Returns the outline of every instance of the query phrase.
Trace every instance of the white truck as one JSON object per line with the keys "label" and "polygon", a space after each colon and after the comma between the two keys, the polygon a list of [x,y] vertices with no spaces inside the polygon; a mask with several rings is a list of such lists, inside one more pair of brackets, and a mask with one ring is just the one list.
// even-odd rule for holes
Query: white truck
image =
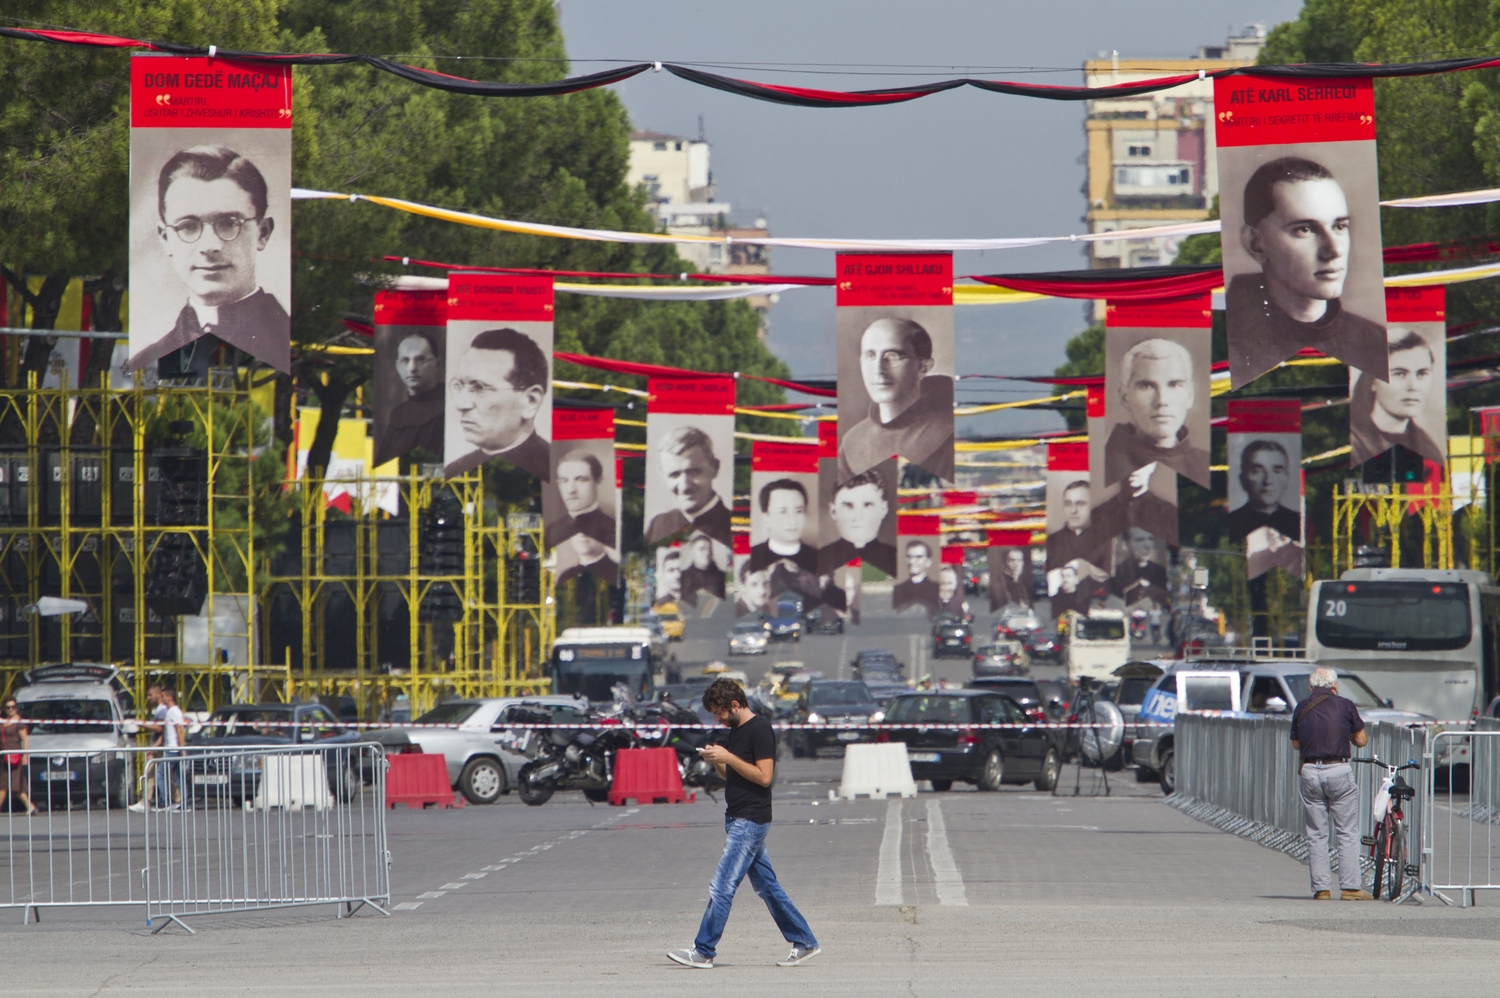
{"label": "white truck", "polygon": [[1067,626],[1064,655],[1069,680],[1076,684],[1081,677],[1104,678],[1131,660],[1131,645],[1126,626],[1125,614],[1119,610],[1096,609],[1085,615],[1072,610],[1065,614]]}

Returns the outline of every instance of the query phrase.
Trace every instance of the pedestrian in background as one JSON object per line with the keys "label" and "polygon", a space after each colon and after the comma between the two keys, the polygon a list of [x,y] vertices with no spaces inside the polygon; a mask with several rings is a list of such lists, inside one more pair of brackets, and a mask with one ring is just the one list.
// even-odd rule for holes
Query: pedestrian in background
{"label": "pedestrian in background", "polygon": [[[185,716],[175,699],[175,691],[172,687],[164,685],[158,689],[158,697],[162,710],[160,714],[161,732],[157,742],[163,749],[163,757],[156,780],[158,807],[165,809],[189,805],[186,768],[180,760],[180,749],[186,739]],[[181,802],[174,805],[174,783],[178,785],[175,794]]]}
{"label": "pedestrian in background", "polygon": [[1369,744],[1365,724],[1351,700],[1338,696],[1338,675],[1329,667],[1319,667],[1309,675],[1310,695],[1299,704],[1292,717],[1291,734],[1292,746],[1300,752],[1299,788],[1304,807],[1311,884],[1315,900],[1331,900],[1331,877],[1329,847],[1330,817],[1338,847],[1341,900],[1373,900],[1372,895],[1362,889],[1359,861],[1358,791],[1350,763],[1351,746],[1361,748]]}
{"label": "pedestrian in background", "polygon": [[0,752],[3,752],[7,778],[0,790],[0,806],[4,806],[8,793],[15,794],[26,807],[28,815],[35,814],[38,810],[29,799],[28,788],[28,758],[23,753],[29,750],[29,727],[21,718],[17,701],[12,697],[4,700],[3,715],[0,719]]}
{"label": "pedestrian in background", "polygon": [[780,931],[792,947],[789,956],[776,964],[781,967],[797,966],[822,952],[806,921],[782,889],[771,866],[765,843],[772,818],[772,788],[777,750],[776,734],[770,722],[749,709],[747,695],[736,681],[721,676],[703,693],[703,704],[730,732],[727,745],[711,745],[699,750],[726,781],[726,844],[709,888],[709,899],[693,949],[668,952],[669,959],[691,968],[711,969],[738,885],[746,876],[767,906]]}

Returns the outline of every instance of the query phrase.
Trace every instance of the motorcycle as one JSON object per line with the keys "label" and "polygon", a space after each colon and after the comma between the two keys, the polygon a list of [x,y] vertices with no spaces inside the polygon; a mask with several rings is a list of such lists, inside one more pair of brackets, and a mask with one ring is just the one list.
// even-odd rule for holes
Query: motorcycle
{"label": "motorcycle", "polygon": [[1142,610],[1136,610],[1131,613],[1130,619],[1129,630],[1131,641],[1146,643],[1148,633],[1148,614]]}
{"label": "motorcycle", "polygon": [[656,743],[675,750],[681,779],[684,786],[701,788],[712,797],[713,792],[724,788],[725,782],[713,765],[702,758],[697,750],[713,742],[712,732],[684,728],[680,725],[696,725],[700,723],[698,715],[667,700],[661,703],[642,704],[636,709],[635,718],[638,734],[656,729],[664,732]]}
{"label": "motorcycle", "polygon": [[[607,802],[613,777],[615,755],[620,749],[638,747],[639,742],[633,721],[617,693],[614,707],[594,713],[593,718],[605,726],[599,729],[547,728],[538,742],[538,755],[518,772],[518,796],[527,806],[540,806],[546,803],[558,789],[579,789],[591,803]],[[549,723],[552,717],[546,711],[512,712],[512,719],[520,723]]]}

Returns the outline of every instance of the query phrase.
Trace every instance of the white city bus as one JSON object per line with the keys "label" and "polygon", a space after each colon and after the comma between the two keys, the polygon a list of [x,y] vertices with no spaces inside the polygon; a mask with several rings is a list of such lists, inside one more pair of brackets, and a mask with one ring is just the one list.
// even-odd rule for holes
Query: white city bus
{"label": "white city bus", "polygon": [[1466,721],[1486,709],[1497,692],[1497,648],[1500,644],[1500,591],[1487,573],[1462,570],[1390,569],[1351,569],[1338,579],[1313,582],[1307,618],[1307,647],[1319,664],[1359,675],[1379,696],[1390,699],[1398,709],[1423,713],[1443,721]]}

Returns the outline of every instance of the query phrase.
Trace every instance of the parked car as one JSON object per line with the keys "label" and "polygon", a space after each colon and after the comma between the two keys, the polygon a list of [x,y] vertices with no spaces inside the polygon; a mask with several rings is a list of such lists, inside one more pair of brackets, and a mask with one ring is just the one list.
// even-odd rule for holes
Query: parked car
{"label": "parked car", "polygon": [[1043,708],[1049,721],[1055,722],[1061,720],[1065,714],[1069,703],[1069,690],[1065,683],[1058,680],[1036,680],[1037,686],[1043,700]]}
{"label": "parked car", "polygon": [[[955,781],[970,782],[983,791],[997,791],[1002,784],[1032,782],[1038,790],[1049,791],[1055,787],[1060,772],[1062,756],[1052,731],[1042,726],[1033,727],[1019,704],[1008,696],[979,688],[928,693],[913,693],[895,698],[887,709],[877,740],[906,742],[913,778],[929,780],[936,791],[948,791]],[[913,727],[917,725],[975,725],[993,723],[1019,725],[1006,728],[981,728]]]}
{"label": "parked car", "polygon": [[129,805],[133,789],[126,752],[109,752],[133,744],[137,723],[125,717],[119,694],[118,669],[107,665],[62,663],[35,668],[22,675],[23,685],[14,693],[21,715],[29,721],[31,749],[50,754],[32,757],[29,780],[31,800],[39,806],[65,807],[75,802],[120,807]]}
{"label": "parked car", "polygon": [[803,624],[804,603],[801,597],[784,593],[776,601],[771,613],[766,622],[771,640],[781,640],[800,641]]}
{"label": "parked car", "polygon": [[998,640],[990,644],[982,646],[975,650],[972,663],[972,674],[976,677],[990,675],[1029,675],[1030,656],[1020,641],[1014,640]]}
{"label": "parked car", "polygon": [[373,775],[363,763],[372,766],[383,761],[345,750],[378,740],[340,722],[324,704],[263,703],[235,705],[216,709],[197,731],[186,739],[189,746],[227,750],[224,754],[210,753],[188,756],[188,789],[194,798],[239,805],[256,797],[261,777],[261,760],[253,755],[236,753],[232,750],[272,747],[326,748],[325,767],[330,790],[341,800],[350,799],[362,784],[370,782]]}
{"label": "parked car", "polygon": [[763,620],[737,622],[729,634],[729,643],[728,654],[733,655],[746,655],[765,654],[769,643],[768,626]]}
{"label": "parked car", "polygon": [[562,695],[532,697],[448,700],[415,720],[415,725],[443,725],[452,727],[415,727],[398,729],[424,752],[443,755],[451,785],[473,804],[492,804],[515,786],[520,768],[530,759],[539,733],[534,729],[514,729],[507,724],[513,711],[547,710],[555,723],[585,722],[590,708],[586,700]]}
{"label": "parked car", "polygon": [[1042,723],[1048,720],[1044,696],[1036,680],[1028,677],[1016,676],[988,676],[973,678],[966,684],[966,688],[984,690],[1003,694],[1014,700],[1022,709],[1029,719]]}
{"label": "parked car", "polygon": [[957,618],[950,617],[946,620],[939,619],[934,624],[932,632],[932,653],[935,658],[948,657],[966,657],[971,653],[973,631],[971,626]]}
{"label": "parked car", "polygon": [[870,692],[871,697],[882,710],[886,709],[894,698],[911,692],[911,688],[904,683],[894,683],[874,681],[867,681],[866,685]]}
{"label": "parked car", "polygon": [[807,622],[809,632],[815,634],[843,634],[845,626],[843,617],[837,610],[828,606],[821,606],[813,611],[809,616]]}
{"label": "parked car", "polygon": [[[814,725],[859,722],[877,722],[884,714],[863,682],[832,680],[810,680],[802,690],[795,708],[787,719],[793,723]],[[861,730],[793,730],[787,734],[793,757],[816,756],[819,749],[832,745],[840,745],[873,741],[873,733],[868,728]]]}

